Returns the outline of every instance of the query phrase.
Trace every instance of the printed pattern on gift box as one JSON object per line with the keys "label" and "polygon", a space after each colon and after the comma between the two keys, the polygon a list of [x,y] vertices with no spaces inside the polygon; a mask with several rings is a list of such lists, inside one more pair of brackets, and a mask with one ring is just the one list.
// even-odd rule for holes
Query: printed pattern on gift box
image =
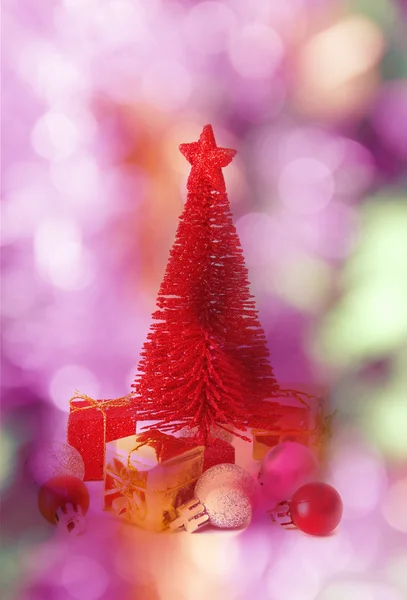
{"label": "printed pattern on gift box", "polygon": [[204,446],[197,446],[190,440],[178,439],[166,434],[153,430],[145,434],[135,435],[106,444],[106,459],[104,501],[104,507],[113,509],[117,515],[146,529],[158,531],[166,528],[171,520],[175,518],[177,508],[192,498],[195,484],[202,472],[204,452]]}
{"label": "printed pattern on gift box", "polygon": [[253,430],[253,458],[256,460],[261,460],[269,449],[282,442],[287,441],[293,441],[309,445],[310,437],[309,425],[310,419],[310,413],[309,409],[304,407],[280,406],[277,412],[278,417],[277,422],[277,427],[270,429]]}
{"label": "printed pattern on gift box", "polygon": [[110,441],[134,434],[136,430],[136,411],[134,397],[130,395],[121,398],[106,400],[96,400],[77,392],[70,400],[70,412],[68,421],[67,438],[68,443],[79,451],[85,463],[85,480],[103,480],[105,456],[105,444]]}
{"label": "printed pattern on gift box", "polygon": [[305,392],[296,392],[288,389],[286,396],[282,396],[279,407],[276,411],[277,421],[269,427],[265,420],[261,427],[252,430],[253,438],[253,459],[262,460],[269,449],[283,442],[292,441],[303,444],[315,450],[318,455],[322,455],[324,442],[330,435],[330,429],[333,416],[326,413],[326,401],[320,397],[312,396]]}

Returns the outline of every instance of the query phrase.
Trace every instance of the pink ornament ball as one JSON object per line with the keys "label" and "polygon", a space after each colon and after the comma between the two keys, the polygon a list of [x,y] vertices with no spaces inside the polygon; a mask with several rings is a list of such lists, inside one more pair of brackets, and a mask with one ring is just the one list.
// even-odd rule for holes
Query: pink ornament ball
{"label": "pink ornament ball", "polygon": [[315,480],[318,470],[318,461],[312,452],[304,445],[294,442],[288,441],[280,444],[269,450],[265,456],[262,462],[259,475],[259,482],[265,498],[276,503],[285,500],[290,500],[297,489],[306,483]]}

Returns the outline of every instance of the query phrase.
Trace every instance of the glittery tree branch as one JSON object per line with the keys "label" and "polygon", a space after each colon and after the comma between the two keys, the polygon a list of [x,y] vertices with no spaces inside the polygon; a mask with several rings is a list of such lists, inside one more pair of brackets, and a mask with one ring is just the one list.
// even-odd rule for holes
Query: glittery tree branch
{"label": "glittery tree branch", "polygon": [[198,428],[197,441],[206,442],[211,436],[211,428],[215,425],[231,430],[245,431],[247,427],[255,427],[259,418],[269,417],[273,422],[275,404],[264,400],[277,395],[278,387],[268,357],[265,334],[260,324],[253,297],[249,291],[249,282],[239,239],[233,221],[221,168],[228,165],[236,151],[216,147],[211,126],[205,126],[198,143],[182,144],[180,148],[192,166],[187,185],[188,195],[157,301],[158,310],[153,314],[154,321],[144,346],[134,387],[138,396],[138,420],[158,420],[157,427],[165,431],[176,431],[185,427]]}

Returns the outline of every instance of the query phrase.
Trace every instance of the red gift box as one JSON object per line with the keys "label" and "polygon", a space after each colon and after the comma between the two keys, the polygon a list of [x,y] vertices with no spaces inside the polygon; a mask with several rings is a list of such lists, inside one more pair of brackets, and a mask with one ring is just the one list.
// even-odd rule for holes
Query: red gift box
{"label": "red gift box", "polygon": [[[282,390],[282,396],[276,399],[278,403],[275,410],[276,418],[273,422],[268,423],[267,419],[260,420],[253,430],[253,458],[261,461],[269,449],[285,441],[292,441],[301,443],[314,449],[321,458],[323,451],[322,440],[328,438],[330,425],[333,415],[326,414],[327,406],[327,390],[316,386],[301,386],[301,392],[294,389]],[[293,388],[298,387],[294,384]]]}
{"label": "red gift box", "polygon": [[76,394],[70,401],[70,412],[68,422],[67,439],[68,443],[79,451],[85,463],[85,480],[103,480],[105,453],[105,443],[134,434],[136,430],[136,410],[133,396],[126,396],[118,399],[100,400],[95,400],[83,394]]}

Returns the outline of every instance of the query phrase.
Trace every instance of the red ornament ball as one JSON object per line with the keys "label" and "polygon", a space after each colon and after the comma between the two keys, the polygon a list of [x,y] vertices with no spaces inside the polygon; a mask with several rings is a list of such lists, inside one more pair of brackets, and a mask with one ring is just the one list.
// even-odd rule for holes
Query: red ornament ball
{"label": "red ornament ball", "polygon": [[335,529],[341,520],[343,510],[343,506],[341,498],[338,492],[331,486],[325,483],[320,482],[316,483],[309,483],[299,488],[292,498],[290,509],[293,522],[300,530],[308,534],[319,536],[327,535]]}
{"label": "red ornament ball", "polygon": [[62,475],[54,477],[46,482],[39,490],[38,499],[38,503],[39,509],[44,518],[52,524],[56,524],[56,513],[59,508],[64,509],[67,504],[72,504],[74,508],[80,509],[84,516],[88,510],[90,501],[89,493],[87,487],[81,480],[74,476],[70,475]]}

